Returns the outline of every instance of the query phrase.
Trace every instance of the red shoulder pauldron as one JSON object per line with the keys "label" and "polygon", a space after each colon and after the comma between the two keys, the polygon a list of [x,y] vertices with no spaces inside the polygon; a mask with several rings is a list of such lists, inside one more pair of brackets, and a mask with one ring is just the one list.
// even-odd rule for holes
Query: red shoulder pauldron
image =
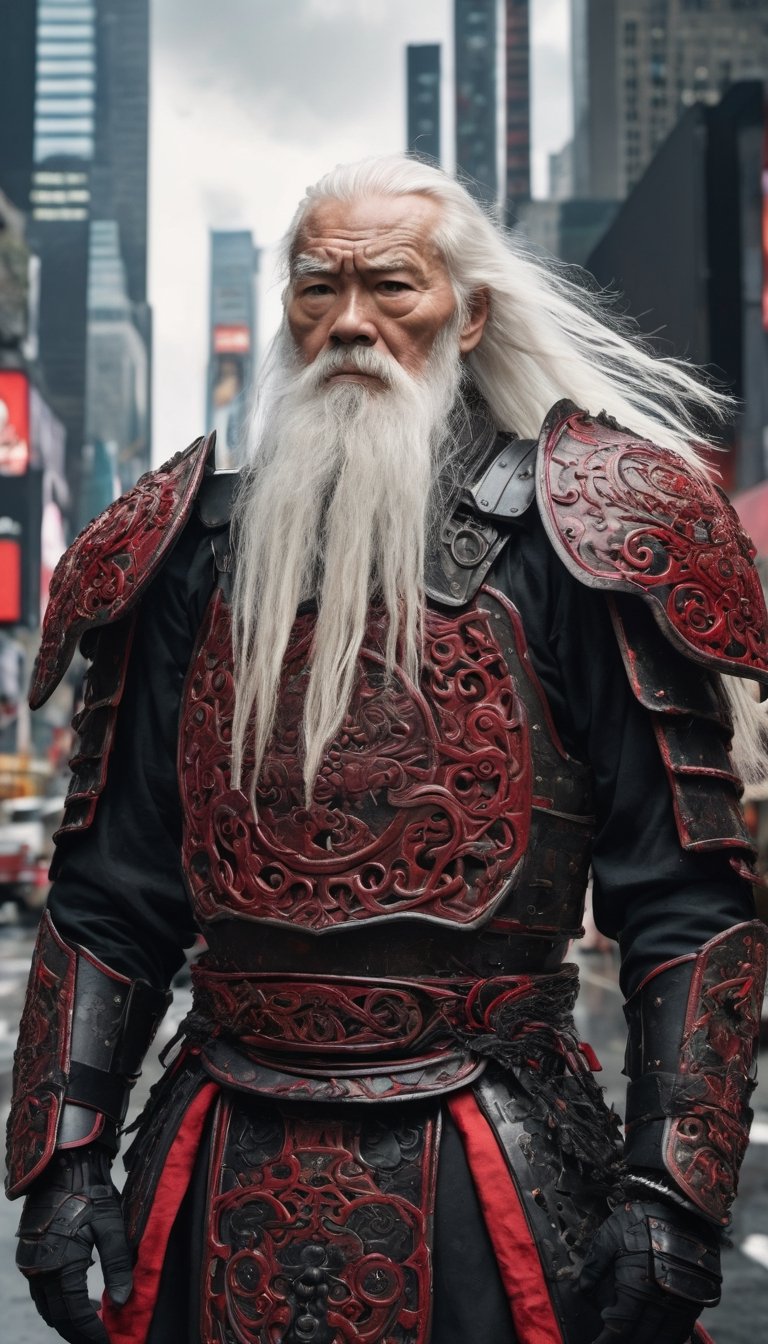
{"label": "red shoulder pauldron", "polygon": [[64,675],[81,637],[87,632],[115,623],[132,610],[171,548],[188,517],[202,477],[213,440],[201,438],[156,470],[144,474],[134,487],[85,527],[58,563],[51,582],[50,597],[43,624],[41,645],[34,669],[29,699],[33,709],[44,703]]}
{"label": "red shoulder pauldron", "polygon": [[591,417],[566,400],[557,404],[545,421],[539,446],[537,490],[540,510],[552,545],[568,569],[584,584],[605,590],[637,594],[648,604],[661,630],[683,654],[726,673],[746,675],[768,682],[768,618],[760,582],[753,562],[754,550],[734,510],[720,490],[675,453],[638,438],[604,415]]}

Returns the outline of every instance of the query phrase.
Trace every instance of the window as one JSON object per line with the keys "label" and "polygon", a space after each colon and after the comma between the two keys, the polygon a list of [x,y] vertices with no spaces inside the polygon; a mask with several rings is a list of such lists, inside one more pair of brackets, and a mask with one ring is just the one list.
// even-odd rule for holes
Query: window
{"label": "window", "polygon": [[43,0],[39,12],[38,19],[40,23],[50,20],[60,23],[67,21],[83,21],[92,20],[94,16],[94,7],[92,3],[84,4],[73,3],[72,0]]}
{"label": "window", "polygon": [[66,74],[79,75],[93,74],[95,70],[94,61],[74,60],[70,61],[41,59],[37,64],[37,71],[40,76],[61,76]]}
{"label": "window", "polygon": [[47,133],[46,135],[35,138],[34,158],[39,162],[51,157],[63,155],[89,159],[93,153],[93,136],[74,136],[64,135],[54,137]]}
{"label": "window", "polygon": [[79,134],[93,134],[93,117],[81,118],[43,118],[36,119],[35,126],[36,135],[54,134],[65,134],[69,136]]}
{"label": "window", "polygon": [[74,42],[69,43],[59,42],[42,42],[37,47],[38,62],[44,58],[56,58],[68,60],[74,57],[94,57],[94,43]]}
{"label": "window", "polygon": [[43,188],[34,188],[30,194],[32,201],[37,204],[87,203],[90,199],[90,193],[87,189],[79,188],[61,188],[57,189]]}
{"label": "window", "polygon": [[67,116],[74,116],[80,114],[91,114],[94,109],[94,102],[92,98],[84,98],[76,97],[70,99],[43,97],[36,101],[36,112],[38,116],[55,116],[61,114]]}
{"label": "window", "polygon": [[69,80],[60,80],[42,79],[38,81],[37,88],[38,95],[78,93],[93,94],[95,89],[93,78],[85,79],[77,78]]}
{"label": "window", "polygon": [[88,219],[88,211],[84,208],[65,206],[60,207],[48,206],[41,206],[33,209],[33,218],[40,220],[65,220],[69,221],[84,220]]}
{"label": "window", "polygon": [[92,25],[63,23],[57,24],[40,23],[37,31],[38,41],[49,39],[70,40],[93,39],[93,30]]}

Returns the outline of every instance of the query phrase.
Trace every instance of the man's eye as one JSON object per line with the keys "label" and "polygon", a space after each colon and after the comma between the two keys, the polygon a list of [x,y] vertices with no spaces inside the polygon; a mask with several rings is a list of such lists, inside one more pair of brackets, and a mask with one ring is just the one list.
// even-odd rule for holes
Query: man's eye
{"label": "man's eye", "polygon": [[304,295],[324,295],[334,293],[328,284],[322,282],[318,282],[307,286],[303,290]]}
{"label": "man's eye", "polygon": [[411,289],[411,286],[406,282],[391,280],[380,281],[379,288],[386,293],[396,293],[405,292]]}

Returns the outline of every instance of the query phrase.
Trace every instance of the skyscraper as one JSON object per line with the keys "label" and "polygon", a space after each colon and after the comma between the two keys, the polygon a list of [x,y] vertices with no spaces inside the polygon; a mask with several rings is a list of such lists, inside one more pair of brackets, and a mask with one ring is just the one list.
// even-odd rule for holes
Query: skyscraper
{"label": "skyscraper", "polygon": [[33,157],[37,7],[36,0],[21,4],[14,0],[0,0],[0,30],[2,37],[0,44],[0,188],[17,208],[26,211],[28,207]]}
{"label": "skyscraper", "polygon": [[121,252],[125,267],[128,295],[134,304],[146,304],[147,263],[148,131],[149,86],[149,0],[98,0],[98,51],[99,69],[105,71],[105,79],[99,81],[97,92],[97,118],[94,205],[97,217],[113,218],[119,226]]}
{"label": "skyscraper", "polygon": [[430,159],[439,165],[441,156],[440,96],[441,92],[440,46],[436,44],[421,44],[407,46],[407,145],[408,151]]}
{"label": "skyscraper", "polygon": [[617,124],[618,86],[615,64],[616,29],[622,0],[571,0],[571,43],[574,135],[571,155],[573,195],[578,198],[599,199],[618,199],[618,147]]}
{"label": "skyscraper", "polygon": [[241,465],[245,422],[257,351],[257,324],[255,280],[259,262],[259,252],[249,231],[212,231],[211,239],[209,373],[207,425],[217,432],[216,462],[219,468],[226,469]]}
{"label": "skyscraper", "polygon": [[768,78],[768,0],[572,0],[574,69],[575,178],[577,195],[623,198],[643,174],[657,150],[686,109],[695,104],[715,105],[729,86],[738,81]]}
{"label": "skyscraper", "polygon": [[506,143],[505,158],[505,211],[508,221],[513,222],[520,204],[531,197],[530,155],[530,63],[529,40],[529,0],[505,0]]}
{"label": "skyscraper", "polygon": [[[67,431],[67,471],[76,501],[79,488],[86,401],[87,294],[91,219],[117,223],[135,325],[146,343],[149,338],[149,315],[146,303],[147,92],[148,0],[0,0],[0,185],[30,217],[29,240],[41,263],[40,359],[46,387]],[[148,461],[148,447],[144,444],[143,465]]]}
{"label": "skyscraper", "polygon": [[32,35],[35,65],[34,69],[33,140],[29,198],[18,203],[30,213],[29,238],[41,261],[40,360],[53,404],[65,426],[67,438],[67,473],[77,493],[84,431],[88,225],[91,202],[91,176],[94,154],[96,98],[96,9],[94,0],[32,0],[31,8],[36,8],[37,25]]}
{"label": "skyscraper", "polygon": [[497,151],[497,7],[496,0],[454,0],[456,107],[456,168],[459,176],[465,178],[468,189],[481,203],[495,207],[498,196]]}
{"label": "skyscraper", "polygon": [[[121,489],[130,488],[148,464],[146,457],[148,404],[147,347],[134,321],[128,289],[127,269],[124,259],[118,224],[113,220],[92,220],[90,225],[87,306],[86,384],[87,388],[85,432],[89,458],[101,444],[111,457],[115,475]],[[80,523],[84,523],[94,514],[83,508]]]}

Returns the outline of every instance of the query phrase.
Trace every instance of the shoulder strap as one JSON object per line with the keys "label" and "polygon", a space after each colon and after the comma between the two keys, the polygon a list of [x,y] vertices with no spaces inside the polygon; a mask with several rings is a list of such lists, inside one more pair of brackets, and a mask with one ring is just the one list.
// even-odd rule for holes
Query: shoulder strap
{"label": "shoulder strap", "polygon": [[535,472],[536,441],[518,439],[508,433],[499,433],[475,476],[462,490],[456,507],[442,529],[438,542],[427,559],[427,595],[442,604],[457,607],[470,601],[482,584],[488,571],[503,549],[510,535],[509,524],[519,521],[529,508],[535,497]]}

